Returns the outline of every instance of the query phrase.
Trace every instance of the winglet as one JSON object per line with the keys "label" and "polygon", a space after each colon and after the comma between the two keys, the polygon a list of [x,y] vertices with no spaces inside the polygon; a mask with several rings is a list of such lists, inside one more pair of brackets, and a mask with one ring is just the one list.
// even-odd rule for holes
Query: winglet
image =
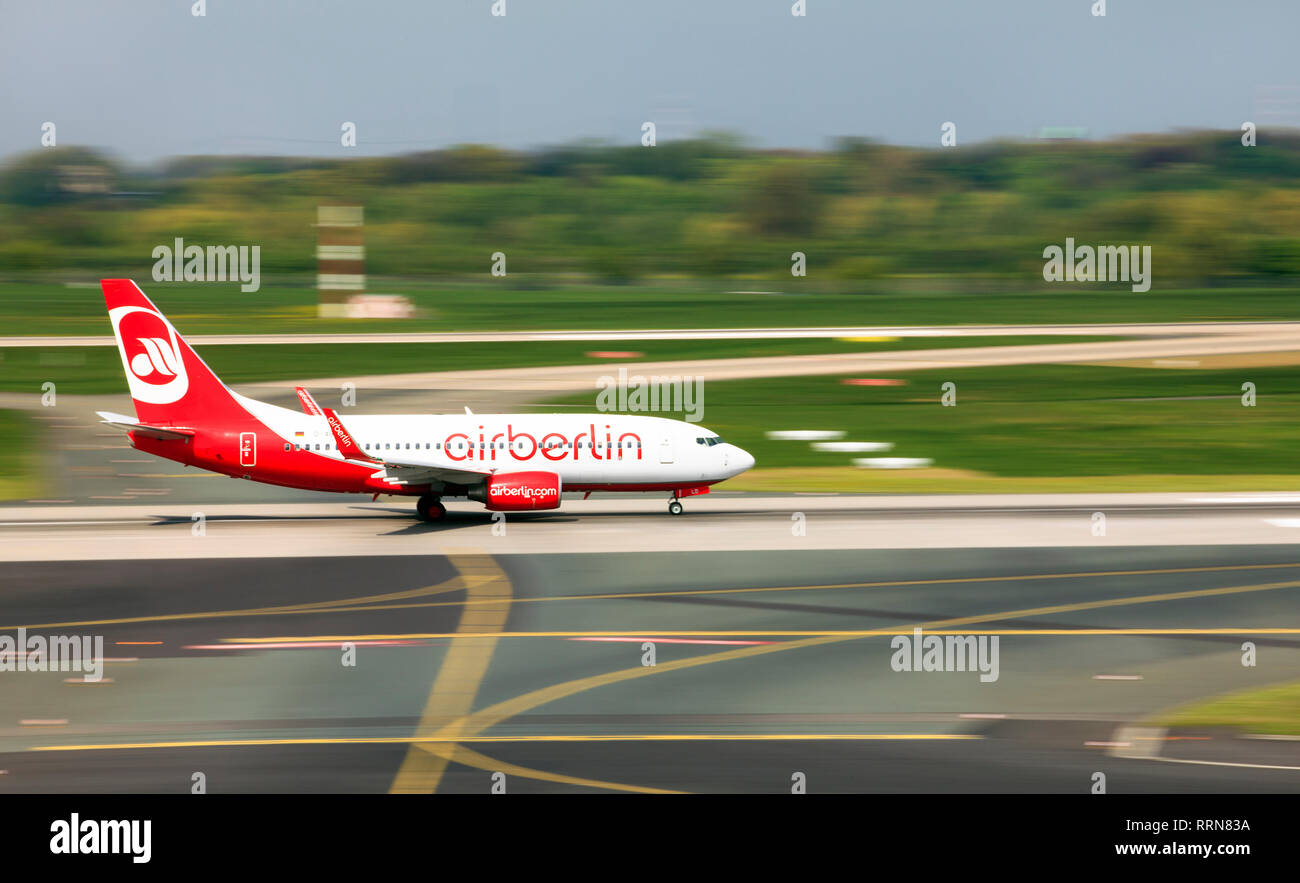
{"label": "winglet", "polygon": [[296,387],[295,390],[302,404],[305,413],[314,416],[322,416],[323,412],[314,399],[306,389],[301,387]]}
{"label": "winglet", "polygon": [[335,412],[331,409],[325,408],[323,413],[336,441],[339,452],[349,459],[360,460],[372,462],[382,462],[365,453],[343,425]]}

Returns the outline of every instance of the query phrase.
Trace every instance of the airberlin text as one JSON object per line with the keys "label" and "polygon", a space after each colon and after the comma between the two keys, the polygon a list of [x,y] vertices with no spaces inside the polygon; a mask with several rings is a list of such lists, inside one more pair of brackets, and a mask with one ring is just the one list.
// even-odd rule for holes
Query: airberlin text
{"label": "airberlin text", "polygon": [[528,432],[514,433],[512,425],[508,425],[505,431],[489,435],[480,425],[476,442],[468,433],[453,433],[446,438],[443,446],[447,457],[454,461],[497,461],[499,452],[503,460],[508,455],[516,461],[530,460],[540,452],[541,456],[550,461],[570,459],[577,461],[586,457],[593,460],[605,460],[642,459],[642,442],[639,435],[629,432],[614,435],[609,425],[604,426],[603,437],[594,424],[590,424],[587,432],[580,432],[571,439],[558,432],[550,432],[538,438]]}

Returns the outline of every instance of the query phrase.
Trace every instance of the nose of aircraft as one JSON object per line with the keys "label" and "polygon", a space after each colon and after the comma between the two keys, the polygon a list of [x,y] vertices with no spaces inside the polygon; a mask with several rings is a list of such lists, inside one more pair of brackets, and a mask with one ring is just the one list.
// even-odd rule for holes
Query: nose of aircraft
{"label": "nose of aircraft", "polygon": [[755,459],[751,454],[744,450],[733,445],[731,455],[729,458],[731,467],[735,470],[735,474],[739,474],[749,469],[755,465]]}

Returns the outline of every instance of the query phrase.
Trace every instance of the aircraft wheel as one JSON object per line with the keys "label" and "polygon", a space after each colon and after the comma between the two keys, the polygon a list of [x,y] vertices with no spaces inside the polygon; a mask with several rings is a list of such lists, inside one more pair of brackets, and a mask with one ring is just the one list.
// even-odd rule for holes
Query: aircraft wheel
{"label": "aircraft wheel", "polygon": [[419,516],[423,521],[432,522],[442,520],[446,514],[446,510],[438,497],[433,495],[426,495],[419,498],[416,509]]}
{"label": "aircraft wheel", "polygon": [[670,515],[680,515],[683,511],[683,507],[681,503],[675,500],[669,503],[668,510]]}

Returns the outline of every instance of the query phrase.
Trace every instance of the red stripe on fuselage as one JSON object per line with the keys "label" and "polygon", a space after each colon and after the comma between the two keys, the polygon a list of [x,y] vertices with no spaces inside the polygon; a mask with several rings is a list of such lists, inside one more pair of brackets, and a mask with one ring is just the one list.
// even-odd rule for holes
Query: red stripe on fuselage
{"label": "red stripe on fuselage", "polygon": [[[310,490],[352,493],[383,493],[417,495],[429,492],[429,485],[395,485],[372,477],[376,467],[343,461],[291,445],[288,451],[284,450],[285,440],[250,416],[235,426],[216,431],[200,429],[191,440],[160,440],[129,433],[134,447],[145,452],[217,473],[276,485]],[[240,465],[239,440],[241,432],[255,432],[263,442],[258,446],[256,463],[251,466]]]}
{"label": "red stripe on fuselage", "polygon": [[676,482],[646,483],[577,483],[565,482],[564,491],[614,491],[637,492],[662,491],[684,491],[690,488],[704,488],[718,483],[724,479],[716,479],[708,481],[696,481],[690,484],[684,484],[680,481]]}

